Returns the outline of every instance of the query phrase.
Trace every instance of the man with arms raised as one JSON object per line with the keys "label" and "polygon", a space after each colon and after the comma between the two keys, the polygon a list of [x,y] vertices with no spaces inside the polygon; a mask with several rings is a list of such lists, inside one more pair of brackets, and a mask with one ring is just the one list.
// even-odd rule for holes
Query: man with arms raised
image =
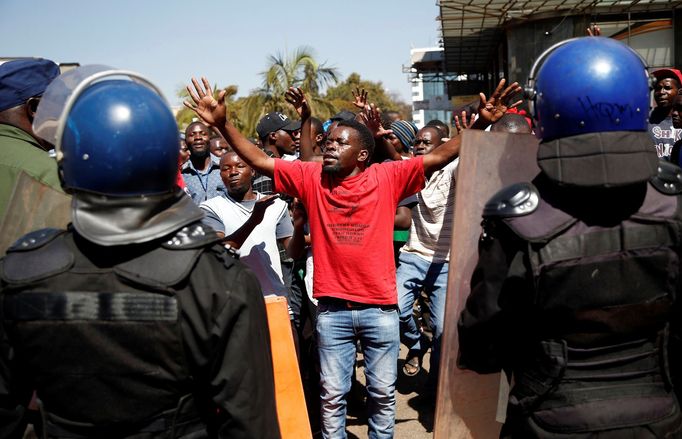
{"label": "man with arms raised", "polygon": [[[395,387],[399,346],[399,328],[392,244],[393,221],[398,201],[422,189],[425,175],[443,167],[459,153],[460,138],[456,137],[427,156],[366,167],[374,147],[373,134],[362,124],[352,121],[340,122],[328,136],[322,164],[302,161],[289,162],[271,158],[245,138],[226,118],[226,108],[221,95],[214,99],[207,79],[202,78],[203,87],[193,78],[194,89],[188,88],[193,103],[186,102],[205,122],[217,128],[243,160],[259,172],[273,177],[276,191],[284,192],[301,199],[307,210],[313,243],[314,273],[314,294],[319,301],[317,327],[321,371],[322,433],[324,438],[345,438],[346,394],[350,388],[355,355],[356,340],[360,340],[365,360],[369,409],[368,420],[370,438],[389,438],[393,436],[395,412]],[[510,94],[520,90],[517,84],[506,87],[502,81],[489,101],[483,100],[481,117],[491,122],[497,119],[507,110],[503,103]]]}

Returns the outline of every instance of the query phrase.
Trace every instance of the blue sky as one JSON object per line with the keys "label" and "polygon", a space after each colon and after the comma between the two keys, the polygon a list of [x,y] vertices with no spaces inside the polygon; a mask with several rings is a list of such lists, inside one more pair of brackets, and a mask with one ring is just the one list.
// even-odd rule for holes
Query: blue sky
{"label": "blue sky", "polygon": [[176,90],[193,75],[204,75],[219,85],[237,84],[240,96],[259,86],[268,55],[306,45],[313,48],[318,59],[338,68],[343,77],[356,70],[365,79],[383,82],[385,87],[408,101],[411,91],[401,65],[408,65],[410,48],[435,46],[438,38],[436,18],[439,12],[434,0],[351,0],[332,2],[307,0],[283,2],[263,0],[181,2],[177,1],[131,0],[98,1],[94,0],[0,0],[0,56],[40,56],[62,62],[98,63],[137,71],[147,76],[160,87],[172,105],[177,105]]}

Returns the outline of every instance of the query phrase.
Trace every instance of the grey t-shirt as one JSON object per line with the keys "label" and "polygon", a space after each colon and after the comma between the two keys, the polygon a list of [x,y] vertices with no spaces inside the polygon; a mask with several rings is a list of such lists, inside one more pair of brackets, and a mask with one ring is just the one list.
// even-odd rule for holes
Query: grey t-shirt
{"label": "grey t-shirt", "polygon": [[671,154],[673,146],[676,142],[682,138],[682,129],[677,129],[673,127],[671,117],[669,116],[656,124],[649,123],[648,130],[653,141],[659,158],[662,158],[668,160]]}

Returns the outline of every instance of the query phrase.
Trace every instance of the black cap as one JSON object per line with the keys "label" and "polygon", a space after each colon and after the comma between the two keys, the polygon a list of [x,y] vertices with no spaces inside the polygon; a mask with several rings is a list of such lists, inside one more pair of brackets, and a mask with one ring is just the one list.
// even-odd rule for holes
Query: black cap
{"label": "black cap", "polygon": [[300,121],[293,121],[284,114],[277,112],[272,112],[265,115],[258,123],[256,129],[258,135],[261,139],[273,132],[277,131],[281,129],[287,131],[295,131],[301,128]]}
{"label": "black cap", "polygon": [[344,110],[332,116],[330,119],[332,122],[337,121],[343,121],[352,120],[355,118],[356,114],[352,112],[347,110]]}

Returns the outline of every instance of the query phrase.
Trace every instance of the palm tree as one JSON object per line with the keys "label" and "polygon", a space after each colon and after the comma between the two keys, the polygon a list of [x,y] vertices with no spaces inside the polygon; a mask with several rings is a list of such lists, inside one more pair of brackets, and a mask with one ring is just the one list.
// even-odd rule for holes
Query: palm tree
{"label": "palm tree", "polygon": [[[238,129],[242,129],[244,128],[239,116],[240,110],[239,102],[235,101],[235,96],[238,92],[238,87],[235,85],[230,85],[221,89],[215,83],[212,88],[214,90],[213,95],[217,98],[220,91],[224,89],[226,91],[225,98],[228,108],[228,119],[233,122]],[[191,110],[183,106],[176,115],[176,121],[181,131],[194,120],[197,118],[196,114]],[[184,85],[178,89],[177,96],[184,101],[190,97]]]}
{"label": "palm tree", "polygon": [[289,87],[300,87],[306,94],[313,113],[319,118],[327,118],[337,111],[331,102],[322,98],[320,94],[325,87],[338,82],[338,69],[316,61],[311,48],[303,46],[290,53],[272,55],[268,57],[268,69],[261,73],[263,80],[262,86],[249,96],[244,103],[242,118],[246,134],[253,134],[258,120],[267,113],[273,111],[279,111],[294,117],[294,112],[284,99],[284,94]]}

